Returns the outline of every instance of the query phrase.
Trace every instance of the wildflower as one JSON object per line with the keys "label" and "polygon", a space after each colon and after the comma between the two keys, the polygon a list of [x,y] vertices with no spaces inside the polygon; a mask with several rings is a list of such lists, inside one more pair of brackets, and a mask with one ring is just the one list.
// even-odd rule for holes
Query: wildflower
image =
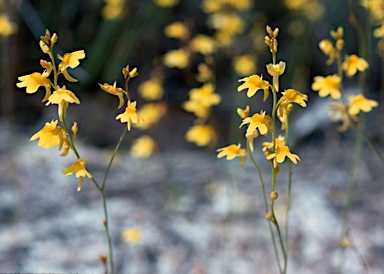
{"label": "wildflower", "polygon": [[152,155],[153,153],[157,148],[157,146],[153,139],[149,136],[145,135],[133,141],[133,143],[130,151],[130,155],[135,158],[139,158],[146,159]]}
{"label": "wildflower", "polygon": [[173,7],[177,5],[179,2],[179,0],[154,0],[154,3],[160,7],[167,8]]}
{"label": "wildflower", "polygon": [[184,23],[180,22],[175,22],[171,24],[166,26],[164,30],[164,32],[167,37],[180,39],[181,40],[187,40],[189,37],[189,31],[187,27]]}
{"label": "wildflower", "polygon": [[74,173],[75,173],[77,179],[78,177],[79,179],[77,191],[79,191],[81,190],[84,178],[86,176],[91,179],[93,177],[92,176],[86,169],[86,163],[87,159],[85,158],[81,158],[76,161],[69,167],[67,169],[63,170],[63,174],[66,176],[70,175]]}
{"label": "wildflower", "polygon": [[164,91],[161,82],[161,80],[156,78],[152,78],[154,79],[151,79],[141,83],[138,88],[138,92],[141,97],[148,101],[152,101],[161,99],[163,97]]}
{"label": "wildflower", "polygon": [[287,128],[288,122],[288,118],[289,114],[291,111],[293,107],[292,103],[289,103],[285,104],[280,104],[277,110],[277,115],[281,123],[281,129],[284,130]]}
{"label": "wildflower", "polygon": [[226,147],[221,148],[217,149],[217,152],[219,152],[217,156],[219,158],[226,156],[226,160],[232,160],[236,157],[241,157],[241,167],[243,167],[245,163],[246,157],[246,150],[241,148],[241,145],[239,144],[237,145],[233,144]]}
{"label": "wildflower", "polygon": [[39,87],[43,87],[47,90],[46,91],[45,95],[42,101],[47,101],[49,97],[51,94],[51,88],[52,84],[50,80],[47,78],[49,74],[48,72],[44,72],[43,74],[37,73],[39,72],[35,72],[33,73],[28,75],[17,77],[20,82],[15,85],[20,88],[26,87],[26,91],[28,94],[32,94],[36,92],[37,91]]}
{"label": "wildflower", "polygon": [[256,61],[255,57],[249,54],[245,54],[247,55],[243,55],[235,57],[233,61],[233,66],[235,71],[238,75],[243,76],[254,74],[256,71]]}
{"label": "wildflower", "polygon": [[137,227],[132,227],[130,228],[124,228],[124,229],[121,234],[121,237],[123,241],[131,244],[137,244],[141,242],[142,238],[142,236],[141,229]]}
{"label": "wildflower", "polygon": [[64,139],[64,135],[60,126],[57,126],[58,120],[52,120],[51,122],[47,122],[43,128],[38,132],[33,135],[30,139],[30,142],[39,138],[38,146],[43,147],[47,149],[51,148],[55,146],[59,146],[59,151],[63,145]]}
{"label": "wildflower", "polygon": [[277,78],[284,73],[286,67],[286,63],[282,61],[280,61],[279,64],[267,64],[266,67],[269,74],[275,78]]}
{"label": "wildflower", "polygon": [[366,70],[368,67],[369,66],[366,60],[362,58],[359,58],[357,55],[353,54],[353,55],[344,57],[346,58],[342,65],[343,67],[343,69],[348,77],[350,77],[354,76],[357,72],[358,71],[362,72]]}
{"label": "wildflower", "polygon": [[319,91],[319,96],[321,97],[325,97],[329,95],[334,99],[338,99],[341,98],[341,79],[338,75],[334,74],[336,75],[331,75],[326,77],[320,76],[318,76],[314,77],[314,82],[311,87],[315,91]]}
{"label": "wildflower", "polygon": [[0,14],[0,36],[6,37],[11,35],[15,33],[17,30],[17,25],[14,23],[10,22],[6,14]]}
{"label": "wildflower", "polygon": [[277,138],[275,140],[275,147],[274,151],[270,151],[270,152],[266,154],[266,159],[269,160],[273,160],[274,169],[275,168],[276,168],[278,163],[283,163],[286,157],[287,157],[295,164],[297,164],[297,160],[300,160],[299,156],[296,155],[291,153],[289,147],[283,142]]}
{"label": "wildflower", "polygon": [[75,79],[71,76],[68,74],[67,69],[68,67],[73,69],[80,65],[80,61],[78,60],[85,58],[85,54],[84,50],[81,50],[70,53],[66,53],[63,57],[59,55],[58,56],[59,59],[63,61],[58,65],[59,73],[62,73],[67,80],[71,82],[77,82],[77,79]]}
{"label": "wildflower", "polygon": [[137,103],[136,101],[130,102],[132,101],[128,101],[128,103],[124,113],[122,113],[116,116],[116,120],[120,119],[121,122],[127,122],[127,127],[129,132],[130,131],[132,123],[138,123],[143,120],[137,113],[136,105]]}
{"label": "wildflower", "polygon": [[193,38],[190,42],[190,47],[192,51],[198,52],[206,56],[212,54],[216,49],[215,43],[213,39],[210,37],[206,35],[197,35],[197,36]]}
{"label": "wildflower", "polygon": [[198,88],[194,88],[190,90],[189,95],[191,101],[198,101],[203,105],[207,107],[208,107],[219,104],[221,100],[221,99],[220,95],[219,95],[214,92],[214,88],[213,84],[209,83],[205,83],[202,87]]}
{"label": "wildflower", "polygon": [[63,88],[59,88],[58,90],[54,91],[52,95],[48,97],[48,103],[47,101],[46,105],[53,104],[57,104],[58,106],[58,114],[61,122],[66,115],[66,111],[68,107],[68,104],[71,103],[80,104],[79,100],[73,92],[69,90],[68,91],[64,85]]}
{"label": "wildflower", "polygon": [[108,93],[112,94],[113,95],[118,96],[119,100],[119,102],[118,109],[119,109],[123,106],[125,102],[124,98],[124,94],[126,94],[126,90],[125,92],[122,88],[117,88],[116,85],[116,80],[113,85],[108,85],[110,84],[105,83],[102,85],[99,83],[100,88]]}
{"label": "wildflower", "polygon": [[217,135],[214,129],[209,125],[195,125],[190,128],[186,133],[185,137],[188,142],[191,142],[196,143],[197,146],[206,146],[213,143],[217,140]]}
{"label": "wildflower", "polygon": [[196,80],[200,82],[207,82],[211,79],[213,78],[213,73],[211,68],[205,63],[199,63],[197,67],[198,73],[196,76]]}
{"label": "wildflower", "polygon": [[249,146],[250,151],[253,152],[254,150],[253,140],[258,137],[259,134],[257,130],[256,129],[252,132],[247,133],[249,132],[247,132],[245,136],[247,140],[247,142]]}
{"label": "wildflower", "polygon": [[210,110],[210,107],[203,103],[202,101],[198,100],[189,100],[183,103],[183,107],[187,112],[191,112],[192,113],[196,116],[201,118],[203,117],[207,117],[208,114]]}
{"label": "wildflower", "polygon": [[270,116],[266,115],[266,111],[261,111],[260,114],[255,114],[251,117],[249,117],[245,118],[240,126],[241,127],[246,124],[249,124],[247,129],[246,134],[247,135],[253,134],[254,130],[258,129],[261,135],[267,135],[270,130],[272,126],[272,120]]}
{"label": "wildflower", "polygon": [[342,103],[340,102],[335,102],[329,106],[330,114],[330,119],[335,122],[340,122],[341,120],[342,124],[338,129],[341,133],[342,132],[346,131],[348,127],[352,125],[352,121],[351,118],[357,121],[357,117],[348,115],[348,107]]}
{"label": "wildflower", "polygon": [[138,111],[139,118],[140,117],[142,117],[142,121],[139,123],[134,124],[135,127],[144,130],[159,122],[159,121],[166,112],[166,105],[165,105],[161,103],[150,103],[143,105]]}
{"label": "wildflower", "polygon": [[283,96],[280,99],[278,103],[280,105],[286,105],[290,103],[296,103],[303,107],[305,107],[307,106],[305,101],[309,100],[308,99],[308,96],[300,92],[293,89],[288,89],[283,92],[282,93]]}
{"label": "wildflower", "polygon": [[138,69],[135,67],[131,70],[128,64],[127,66],[122,69],[122,73],[123,73],[125,79],[128,79],[136,77],[138,74]]}
{"label": "wildflower", "polygon": [[325,54],[328,56],[329,56],[329,58],[326,63],[329,65],[333,63],[336,57],[337,53],[337,52],[333,45],[331,41],[327,39],[325,39],[321,41],[320,40],[319,47],[323,52]]}
{"label": "wildflower", "polygon": [[350,103],[348,109],[348,113],[352,116],[356,116],[361,111],[365,112],[369,112],[371,111],[373,107],[377,107],[378,106],[378,102],[374,100],[370,100],[364,97],[364,96],[360,94],[355,96],[350,96],[349,99]]}
{"label": "wildflower", "polygon": [[115,20],[121,18],[123,15],[124,10],[125,0],[105,0],[106,3],[104,7],[103,6],[102,14],[103,18],[107,20]]}
{"label": "wildflower", "polygon": [[252,97],[258,90],[263,89],[264,91],[264,96],[263,100],[265,101],[268,97],[269,93],[269,89],[270,85],[269,82],[262,79],[262,76],[255,75],[251,75],[253,76],[243,78],[238,80],[240,82],[245,82],[237,88],[238,92],[242,91],[244,89],[248,89],[247,94],[248,97]]}
{"label": "wildflower", "polygon": [[188,66],[189,62],[189,52],[185,49],[176,49],[178,50],[174,50],[167,52],[164,56],[164,61],[163,59],[164,64],[168,67],[175,67],[181,69],[185,68]]}
{"label": "wildflower", "polygon": [[248,116],[249,118],[250,107],[248,104],[245,109],[237,108],[237,112],[239,116],[243,119],[247,118]]}

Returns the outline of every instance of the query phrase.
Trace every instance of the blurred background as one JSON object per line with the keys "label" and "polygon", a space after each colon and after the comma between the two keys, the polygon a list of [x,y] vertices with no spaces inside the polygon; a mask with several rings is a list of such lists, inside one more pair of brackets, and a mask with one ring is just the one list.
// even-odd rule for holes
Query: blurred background
{"label": "blurred background", "polygon": [[[75,183],[61,176],[61,171],[71,161],[58,158],[54,149],[45,150],[27,140],[46,123],[58,115],[56,107],[43,105],[43,91],[28,95],[16,86],[18,76],[44,71],[39,64],[41,59],[49,60],[37,44],[46,29],[59,36],[54,53],[60,55],[82,49],[87,53],[78,68],[69,71],[78,83],[60,82],[76,93],[82,104],[69,107],[68,118],[79,123],[79,140],[83,151],[89,153],[95,173],[103,171],[107,156],[118,140],[124,126],[116,119],[118,99],[102,91],[99,84],[107,83],[125,87],[121,69],[127,65],[138,68],[139,75],[129,82],[131,97],[138,102],[138,107],[152,101],[166,111],[151,127],[133,129],[123,143],[121,156],[111,177],[111,221],[114,228],[119,273],[274,273],[269,266],[274,263],[273,253],[266,260],[262,252],[270,247],[269,240],[257,226],[265,227],[258,183],[248,184],[255,174],[251,167],[240,171],[237,164],[216,159],[216,149],[232,143],[243,143],[244,130],[237,130],[241,121],[235,109],[251,104],[251,114],[265,108],[260,94],[251,99],[237,92],[238,80],[256,73],[269,77],[264,66],[271,62],[271,55],[264,41],[266,25],[280,29],[277,61],[283,60],[288,65],[279,86],[298,90],[308,95],[308,108],[297,107],[293,113],[291,133],[292,149],[306,162],[297,172],[297,201],[315,209],[327,225],[307,216],[312,222],[306,221],[299,212],[292,211],[294,238],[292,273],[307,273],[308,269],[323,273],[334,273],[337,257],[333,252],[340,228],[335,232],[342,210],[355,133],[351,131],[340,134],[328,117],[327,100],[318,96],[311,88],[314,76],[336,74],[336,65],[326,65],[327,58],[318,47],[319,40],[331,39],[329,32],[340,26],[344,27],[345,52],[365,57],[371,66],[366,74],[344,81],[346,93],[357,94],[363,82],[366,97],[383,103],[383,60],[381,39],[372,36],[373,30],[379,27],[384,13],[382,1],[283,0],[263,1],[241,0],[234,1],[204,0],[124,0],[0,0],[0,139],[2,200],[0,241],[3,257],[0,261],[0,271],[94,271],[101,273],[101,264],[96,258],[104,247],[102,226],[98,227],[100,206],[97,195],[89,184],[79,195],[75,190]],[[358,240],[374,272],[384,268],[376,259],[384,255],[383,220],[379,205],[368,199],[373,192],[383,201],[381,168],[367,148],[362,157],[364,163],[360,175],[363,182],[374,181],[369,187],[360,185],[359,212],[355,217]],[[201,146],[186,140],[186,132],[198,120],[182,106],[189,99],[189,91],[203,84],[197,77],[203,63],[208,63],[214,74],[215,92],[221,96],[221,102],[212,108],[211,122],[216,131],[214,141]],[[187,66],[169,65],[165,61],[167,53],[191,45],[192,38],[201,35],[211,38],[215,50],[198,52],[189,56]],[[157,154],[146,160],[135,160],[127,154],[134,139],[143,135],[151,136],[157,144]],[[379,146],[383,140],[383,108],[378,108],[367,115],[367,133]],[[144,242],[137,250],[119,238],[123,227],[138,224],[143,228]],[[139,92],[141,84],[153,78],[160,79],[163,95],[155,100],[149,100]],[[166,28],[176,22],[180,22],[188,28],[188,37],[167,33]],[[351,255],[350,273],[362,273],[361,262]],[[326,260],[326,264],[313,258],[319,254]],[[357,225],[373,220],[369,228]],[[370,238],[367,231],[377,238]],[[50,253],[53,247],[58,253]]]}

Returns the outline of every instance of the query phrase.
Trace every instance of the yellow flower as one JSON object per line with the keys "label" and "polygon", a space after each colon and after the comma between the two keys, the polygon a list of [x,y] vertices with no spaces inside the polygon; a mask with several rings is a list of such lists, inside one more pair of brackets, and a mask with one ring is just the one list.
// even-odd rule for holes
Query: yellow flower
{"label": "yellow flower", "polygon": [[287,157],[295,164],[297,164],[297,160],[300,160],[299,156],[296,155],[291,153],[289,147],[285,144],[284,137],[280,136],[278,137],[280,138],[275,138],[275,147],[274,151],[272,150],[273,146],[273,142],[268,143],[268,142],[263,143],[264,148],[263,149],[266,153],[266,159],[269,160],[273,160],[274,169],[275,167],[276,169],[278,163],[280,163],[284,162],[285,158]]}
{"label": "yellow flower", "polygon": [[122,88],[117,88],[116,85],[116,80],[113,85],[108,85],[110,84],[105,83],[102,85],[99,83],[100,88],[108,93],[112,94],[113,95],[118,96],[119,100],[119,102],[118,109],[119,109],[123,106],[125,102],[124,98],[124,94],[126,94],[126,90],[125,92]]}
{"label": "yellow flower", "polygon": [[189,63],[189,52],[185,49],[178,49],[176,50],[172,50],[166,53],[163,60],[164,64],[168,67],[175,67],[181,69],[182,69],[187,67]]}
{"label": "yellow flower", "polygon": [[154,0],[154,3],[159,6],[164,8],[168,8],[176,6],[179,2],[179,0]]}
{"label": "yellow flower", "polygon": [[357,121],[357,117],[348,115],[348,107],[342,103],[340,102],[335,102],[329,106],[330,114],[330,119],[335,122],[337,122],[341,121],[342,125],[337,129],[341,132],[347,131],[348,127],[352,124],[352,122],[351,118]]}
{"label": "yellow flower", "polygon": [[63,145],[64,140],[65,136],[63,133],[61,126],[57,126],[58,121],[56,120],[52,120],[51,122],[47,122],[43,128],[38,132],[31,137],[30,140],[31,141],[35,140],[39,138],[38,146],[44,147],[46,150],[55,146],[59,146],[59,151]]}
{"label": "yellow flower", "polygon": [[341,98],[341,79],[338,75],[334,74],[336,75],[331,75],[326,77],[320,76],[318,76],[314,77],[314,82],[311,87],[315,91],[319,91],[319,96],[321,97],[325,97],[329,95],[334,99],[338,99]]}
{"label": "yellow flower", "polygon": [[78,177],[79,179],[77,191],[79,191],[81,190],[84,178],[86,175],[88,178],[92,178],[92,176],[86,169],[86,163],[87,159],[85,158],[81,158],[76,161],[69,167],[67,169],[63,170],[63,174],[66,176],[70,175],[74,173],[75,173],[77,179]]}
{"label": "yellow flower", "polygon": [[109,20],[114,20],[118,19],[122,17],[124,13],[124,10],[125,0],[105,0],[106,4],[103,8],[102,11],[102,15],[104,19]]}
{"label": "yellow flower", "polygon": [[124,230],[122,232],[121,237],[123,241],[132,244],[137,244],[141,242],[142,238],[142,236],[141,229],[137,227],[132,227],[130,228],[124,228]]}
{"label": "yellow flower", "polygon": [[35,93],[38,89],[39,87],[43,87],[47,90],[46,91],[45,95],[42,101],[45,102],[43,101],[49,100],[48,99],[51,94],[51,88],[52,84],[50,80],[47,78],[49,74],[48,72],[41,74],[37,72],[28,75],[17,77],[20,82],[15,85],[20,88],[26,87],[26,92],[29,94]]}
{"label": "yellow flower", "polygon": [[137,113],[136,105],[137,103],[136,101],[130,102],[132,101],[128,101],[128,104],[125,110],[125,112],[120,114],[116,116],[116,120],[120,119],[121,122],[127,122],[128,131],[130,131],[132,123],[138,123],[143,120]]}
{"label": "yellow flower", "polygon": [[323,52],[325,54],[328,56],[329,56],[329,58],[326,63],[329,65],[333,63],[336,57],[337,52],[333,45],[331,41],[327,39],[325,39],[321,41],[320,40],[319,47]]}
{"label": "yellow flower", "polygon": [[59,88],[58,90],[54,91],[52,95],[48,98],[48,103],[47,101],[46,105],[53,104],[57,104],[58,106],[58,114],[61,121],[66,115],[66,111],[68,107],[68,104],[71,103],[80,104],[80,101],[72,91],[68,90],[67,90],[64,85],[63,88]]}
{"label": "yellow flower", "polygon": [[244,89],[248,89],[247,94],[248,97],[252,97],[258,90],[263,89],[264,91],[264,96],[263,100],[265,101],[268,97],[269,93],[269,89],[270,85],[269,82],[262,79],[262,76],[255,75],[251,75],[253,76],[243,78],[238,80],[240,82],[245,82],[237,88],[238,92],[242,91]]}
{"label": "yellow flower", "polygon": [[134,124],[134,127],[144,130],[147,129],[158,122],[166,112],[166,105],[162,103],[150,103],[143,105],[138,111],[139,118],[140,117],[142,117],[142,121],[139,123]]}
{"label": "yellow flower", "polygon": [[377,107],[378,106],[378,102],[374,100],[370,100],[364,97],[364,96],[360,94],[355,96],[350,96],[349,99],[350,103],[348,109],[348,113],[352,116],[356,116],[361,111],[365,112],[369,112],[371,111],[373,107]]}
{"label": "yellow flower", "polygon": [[163,96],[164,92],[162,85],[161,80],[156,78],[151,79],[141,83],[138,88],[138,92],[141,97],[148,101],[160,100]]}
{"label": "yellow flower", "polygon": [[260,134],[265,135],[267,135],[271,128],[272,124],[272,120],[270,116],[266,115],[266,111],[261,111],[260,114],[255,114],[251,117],[249,117],[245,118],[240,126],[241,127],[246,124],[249,124],[246,133],[246,135],[251,135],[257,129],[259,130]]}
{"label": "yellow flower", "polygon": [[180,22],[175,22],[171,24],[166,26],[164,30],[164,32],[167,37],[174,38],[182,40],[187,40],[189,37],[189,31],[187,27],[184,23]]}
{"label": "yellow flower", "polygon": [[285,130],[288,124],[288,118],[289,114],[291,111],[293,107],[292,103],[288,103],[286,104],[280,104],[277,110],[277,115],[282,125],[281,124],[281,129],[284,130]]}
{"label": "yellow flower", "polygon": [[217,152],[219,152],[217,156],[219,158],[226,156],[226,160],[232,160],[236,157],[241,157],[241,167],[243,167],[245,163],[246,157],[246,150],[241,148],[241,145],[239,144],[237,145],[233,144],[226,147],[221,148],[217,149]]}
{"label": "yellow flower", "polygon": [[284,73],[286,67],[286,63],[282,61],[280,61],[279,64],[267,64],[266,66],[268,73],[269,74],[274,77],[277,78]]}
{"label": "yellow flower", "polygon": [[197,88],[195,88],[191,89],[189,93],[189,97],[191,101],[198,101],[203,105],[207,107],[208,107],[219,104],[221,100],[221,99],[220,95],[215,93],[214,91],[214,87],[211,83],[207,83],[202,86],[203,87]]}
{"label": "yellow flower", "polygon": [[309,100],[308,99],[308,96],[300,92],[293,89],[288,89],[283,92],[282,93],[283,96],[280,99],[278,103],[278,105],[286,105],[290,103],[296,103],[303,107],[305,107],[307,106],[305,101]]}
{"label": "yellow flower", "polygon": [[365,59],[361,58],[360,59],[357,55],[353,54],[353,55],[345,57],[345,60],[342,65],[343,67],[343,69],[348,77],[350,77],[354,76],[357,72],[358,71],[362,72],[366,70],[368,67],[369,66],[367,61]]}
{"label": "yellow flower", "polygon": [[250,107],[248,104],[245,109],[237,108],[237,112],[239,116],[243,119],[247,118],[248,116],[249,118]]}
{"label": "yellow flower", "polygon": [[214,40],[210,37],[209,36],[200,34],[193,38],[190,42],[190,47],[192,51],[198,52],[204,55],[209,55],[215,52],[216,48]]}
{"label": "yellow flower", "polygon": [[153,139],[149,136],[144,135],[137,139],[133,141],[132,147],[131,147],[130,151],[130,155],[135,158],[139,158],[146,159],[150,157],[157,148],[157,146]]}
{"label": "yellow flower", "polygon": [[14,23],[10,22],[6,14],[0,14],[0,36],[6,37],[11,35],[15,33],[17,30],[17,25]]}
{"label": "yellow flower", "polygon": [[71,82],[77,82],[77,80],[68,74],[67,69],[68,67],[73,69],[80,65],[80,61],[78,60],[85,58],[85,54],[84,50],[81,50],[70,53],[66,53],[63,57],[59,55],[58,56],[59,59],[63,61],[58,65],[59,73],[62,73],[67,80]]}
{"label": "yellow flower", "polygon": [[190,100],[183,103],[183,107],[187,112],[191,112],[192,113],[198,117],[202,118],[208,116],[210,109],[210,107],[205,104],[201,101],[194,100]]}
{"label": "yellow flower", "polygon": [[196,76],[196,80],[200,82],[207,82],[213,79],[213,72],[211,68],[205,63],[199,63],[197,67],[198,72]]}
{"label": "yellow flower", "polygon": [[254,74],[256,71],[256,63],[257,65],[256,59],[253,55],[247,54],[235,57],[233,61],[233,66],[235,71],[238,75],[243,76]]}
{"label": "yellow flower", "polygon": [[185,137],[188,142],[192,142],[196,144],[198,146],[206,146],[214,143],[217,139],[217,135],[214,129],[209,125],[195,125],[190,128],[187,132],[185,136]]}
{"label": "yellow flower", "polygon": [[244,22],[239,15],[234,12],[225,12],[221,13],[215,13],[210,16],[209,20],[209,24],[215,29],[226,34],[226,35],[233,36],[239,34],[243,32],[245,28],[245,26]]}
{"label": "yellow flower", "polygon": [[384,36],[384,24],[382,24],[379,28],[375,29],[373,33],[373,36],[377,38],[383,38]]}

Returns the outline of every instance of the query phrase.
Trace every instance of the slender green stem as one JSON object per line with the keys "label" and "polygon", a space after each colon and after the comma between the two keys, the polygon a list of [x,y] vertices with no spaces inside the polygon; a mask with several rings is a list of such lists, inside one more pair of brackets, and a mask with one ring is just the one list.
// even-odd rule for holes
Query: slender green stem
{"label": "slender green stem", "polygon": [[[285,244],[287,257],[288,257],[289,251],[289,219],[291,204],[291,198],[292,190],[291,192],[292,186],[292,164],[289,160],[288,165],[288,190],[287,205],[286,209],[285,230]],[[289,119],[287,114],[286,128],[285,131],[285,138],[287,145],[289,142]],[[285,261],[284,269],[287,269],[287,266],[288,260]]]}
{"label": "slender green stem", "polygon": [[361,134],[361,136],[364,140],[366,143],[376,155],[384,166],[384,158],[378,148],[372,143],[364,132],[360,127],[352,127],[359,133],[357,134]]}

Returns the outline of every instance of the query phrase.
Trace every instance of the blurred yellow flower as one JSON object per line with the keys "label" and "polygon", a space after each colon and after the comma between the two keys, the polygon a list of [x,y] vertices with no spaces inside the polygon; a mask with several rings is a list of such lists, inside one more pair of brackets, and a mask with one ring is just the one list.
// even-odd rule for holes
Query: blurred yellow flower
{"label": "blurred yellow flower", "polygon": [[237,90],[239,92],[245,89],[248,89],[247,94],[248,97],[252,97],[258,90],[263,89],[264,91],[264,96],[263,100],[265,101],[268,97],[269,93],[269,89],[270,85],[269,82],[262,79],[262,76],[255,75],[251,75],[253,76],[243,78],[238,80],[240,82],[244,82],[243,84],[239,86]]}
{"label": "blurred yellow flower", "polygon": [[196,80],[200,82],[207,82],[214,78],[212,70],[206,63],[199,63],[197,67],[198,72],[196,76]]}
{"label": "blurred yellow flower", "polygon": [[154,0],[154,3],[160,7],[167,8],[173,7],[177,5],[179,2],[179,0]]}
{"label": "blurred yellow flower", "polygon": [[320,40],[319,47],[325,55],[329,56],[329,58],[326,63],[329,65],[333,63],[336,57],[337,53],[337,52],[331,41],[327,39],[325,39],[321,41]]}
{"label": "blurred yellow flower", "polygon": [[311,87],[313,91],[318,91],[320,97],[325,97],[329,95],[334,99],[338,99],[341,98],[341,79],[338,75],[334,74],[336,75],[325,76],[327,77],[319,76],[315,76],[314,78],[314,82]]}
{"label": "blurred yellow flower", "polygon": [[207,13],[214,13],[225,10],[229,8],[231,8],[239,10],[245,10],[251,7],[251,1],[249,0],[203,0],[202,4],[201,6],[203,11]]}
{"label": "blurred yellow flower", "polygon": [[350,103],[348,107],[348,113],[352,116],[356,116],[361,111],[365,112],[369,112],[371,111],[373,107],[377,107],[378,106],[378,102],[374,100],[366,99],[363,95],[359,94],[359,95],[349,97],[349,101]]}
{"label": "blurred yellow flower", "polygon": [[62,73],[67,80],[71,82],[77,82],[77,80],[68,74],[67,69],[68,67],[73,69],[80,65],[80,61],[78,60],[85,58],[85,54],[84,50],[81,50],[70,53],[66,53],[62,56],[58,55],[58,59],[62,60],[58,67],[59,71],[59,73]]}
{"label": "blurred yellow flower", "polygon": [[182,106],[187,112],[191,112],[192,113],[198,117],[202,118],[208,116],[210,109],[210,107],[205,104],[201,101],[195,100],[189,100],[185,102],[184,102]]}
{"label": "blurred yellow flower", "polygon": [[65,86],[64,86],[53,92],[53,93],[48,99],[48,103],[47,101],[46,105],[53,104],[57,104],[58,106],[58,114],[61,122],[65,117],[69,102],[70,103],[80,104],[80,101],[72,91],[68,90],[67,90]]}
{"label": "blurred yellow flower", "polygon": [[126,94],[126,90],[125,92],[122,88],[117,88],[116,85],[116,80],[113,85],[109,85],[108,83],[104,83],[103,85],[99,83],[100,88],[108,93],[119,97],[119,102],[118,109],[119,109],[123,106],[125,102],[124,98],[124,94]]}
{"label": "blurred yellow flower", "polygon": [[80,191],[82,187],[83,181],[85,176],[89,177],[87,178],[92,178],[92,176],[86,169],[86,163],[87,159],[85,158],[81,158],[76,161],[69,167],[61,172],[66,176],[70,175],[74,173],[75,173],[77,179],[78,177],[79,179],[77,191]]}
{"label": "blurred yellow flower", "polygon": [[260,134],[265,135],[267,135],[270,130],[272,126],[272,120],[270,116],[266,115],[266,111],[261,111],[260,114],[256,113],[257,114],[252,115],[252,117],[248,117],[244,119],[240,126],[241,127],[246,124],[249,124],[246,133],[246,135],[251,135],[257,129],[259,130]]}
{"label": "blurred yellow flower", "polygon": [[308,96],[296,90],[292,89],[288,89],[283,92],[282,93],[283,96],[279,99],[278,105],[286,105],[290,103],[296,103],[303,107],[305,107],[307,106],[305,101],[309,100],[308,99]]}
{"label": "blurred yellow flower", "polygon": [[384,24],[382,24],[379,28],[375,29],[373,33],[373,36],[377,38],[383,38],[384,36]]}
{"label": "blurred yellow flower", "polygon": [[38,146],[40,146],[46,149],[47,149],[51,148],[55,146],[59,146],[59,151],[63,145],[64,139],[65,138],[61,127],[57,126],[58,120],[52,120],[51,122],[47,122],[43,128],[38,132],[31,137],[30,140],[31,141],[35,140],[39,138]]}
{"label": "blurred yellow flower", "polygon": [[216,13],[212,14],[209,18],[209,22],[210,26],[218,31],[217,38],[224,37],[229,40],[225,43],[222,43],[226,40],[220,40],[218,41],[225,45],[232,41],[233,36],[243,33],[245,29],[245,24],[238,14],[234,12],[224,12],[222,13]]}
{"label": "blurred yellow flower", "polygon": [[369,10],[370,13],[373,17],[376,22],[380,22],[384,20],[384,8],[383,1],[381,0],[360,0],[360,4],[364,7]]}
{"label": "blurred yellow flower", "polygon": [[242,55],[238,56],[233,59],[233,66],[236,73],[240,76],[253,75],[256,71],[256,67],[257,63],[256,59],[253,55],[247,54],[246,55]]}
{"label": "blurred yellow flower", "polygon": [[124,12],[125,0],[105,0],[105,4],[106,3],[102,10],[102,15],[104,19],[109,20],[113,20],[120,19],[124,14]]}
{"label": "blurred yellow flower", "polygon": [[142,240],[142,233],[140,228],[136,227],[133,227],[129,228],[124,228],[121,234],[121,237],[123,241],[131,244],[137,244],[141,242]]}
{"label": "blurred yellow flower", "polygon": [[165,27],[164,32],[167,37],[174,38],[182,40],[187,40],[189,37],[189,31],[187,27],[184,23],[180,22],[175,22],[171,24],[170,24]]}
{"label": "blurred yellow flower", "polygon": [[116,120],[120,120],[122,123],[127,122],[127,127],[129,132],[130,131],[132,123],[138,123],[143,120],[137,113],[136,105],[137,103],[136,101],[130,102],[132,101],[128,101],[128,104],[125,110],[125,112],[120,114],[116,116]]}
{"label": "blurred yellow flower", "polygon": [[215,143],[217,139],[217,135],[214,129],[209,125],[195,125],[190,128],[185,135],[186,141],[196,143],[197,146],[206,146]]}
{"label": "blurred yellow flower", "polygon": [[348,127],[352,124],[352,122],[351,118],[357,121],[357,117],[353,116],[351,117],[348,113],[348,107],[342,103],[340,102],[334,102],[336,103],[332,103],[329,107],[330,113],[330,119],[335,122],[337,122],[341,121],[342,125],[337,129],[341,132],[342,132],[346,131]]}
{"label": "blurred yellow flower", "polygon": [[26,88],[26,92],[29,94],[35,93],[38,89],[39,87],[43,87],[47,90],[46,91],[45,95],[42,101],[45,102],[43,101],[49,100],[48,99],[51,94],[51,88],[52,84],[50,80],[46,77],[50,74],[46,73],[41,74],[37,72],[28,75],[17,77],[20,82],[15,85],[19,88],[27,87]]}
{"label": "blurred yellow flower", "polygon": [[369,66],[367,61],[365,59],[361,58],[360,59],[357,55],[353,54],[354,55],[346,56],[344,61],[342,65],[344,70],[347,77],[351,77],[355,75],[357,72],[358,71],[362,72],[366,70],[368,67]]}
{"label": "blurred yellow flower", "polygon": [[189,51],[185,49],[178,49],[176,50],[172,50],[166,53],[163,60],[164,64],[168,67],[175,67],[181,69],[185,68],[188,66],[189,62]]}
{"label": "blurred yellow flower", "polygon": [[249,117],[250,110],[250,106],[248,104],[245,109],[237,108],[237,112],[239,116],[243,119],[247,118],[248,117]]}
{"label": "blurred yellow flower", "polygon": [[162,103],[150,103],[143,105],[138,111],[139,118],[140,117],[142,117],[142,121],[139,123],[134,124],[134,127],[138,128],[142,130],[148,129],[148,128],[157,123],[163,117],[166,112],[166,105]]}
{"label": "blurred yellow flower", "polygon": [[135,158],[147,159],[148,158],[156,151],[157,147],[156,143],[154,141],[150,136],[144,135],[139,138],[134,140],[132,146],[130,150],[130,155]]}
{"label": "blurred yellow flower", "polygon": [[207,83],[202,86],[203,87],[190,89],[189,96],[190,101],[198,101],[203,105],[207,107],[208,107],[219,104],[221,100],[221,96],[220,95],[215,93],[214,91],[214,87],[211,83]]}
{"label": "blurred yellow flower", "polygon": [[232,160],[236,157],[241,157],[241,167],[243,167],[245,163],[246,158],[246,154],[247,154],[245,149],[242,149],[240,144],[237,145],[233,144],[229,145],[229,146],[217,149],[217,152],[219,152],[217,156],[219,158],[225,157],[226,155],[226,160]]}
{"label": "blurred yellow flower", "polygon": [[200,35],[195,36],[190,42],[190,45],[191,51],[198,52],[204,55],[209,55],[215,52],[216,48],[214,40],[210,37],[209,36],[200,34]]}
{"label": "blurred yellow flower", "polygon": [[17,25],[14,23],[10,22],[7,15],[5,14],[0,14],[0,36],[7,37],[13,34],[17,31]]}
{"label": "blurred yellow flower", "polygon": [[156,78],[153,78],[141,83],[138,88],[138,92],[140,96],[144,99],[148,101],[160,100],[163,96],[164,92],[161,80]]}

